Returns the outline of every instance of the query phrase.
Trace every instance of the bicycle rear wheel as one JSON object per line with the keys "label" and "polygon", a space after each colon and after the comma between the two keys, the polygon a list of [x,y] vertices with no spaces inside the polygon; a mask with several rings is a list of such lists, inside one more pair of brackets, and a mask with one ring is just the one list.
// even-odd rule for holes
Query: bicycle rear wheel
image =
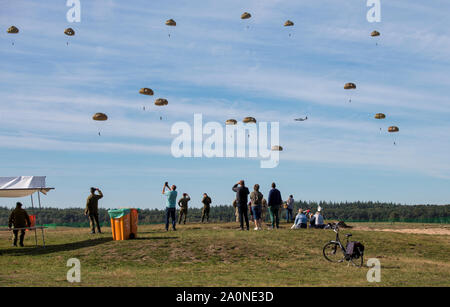
{"label": "bicycle rear wheel", "polygon": [[360,256],[357,258],[353,258],[353,257],[349,260],[353,263],[352,264],[358,267],[362,267],[364,262],[363,258],[363,256],[364,258],[363,253],[360,252]]}
{"label": "bicycle rear wheel", "polygon": [[323,251],[324,258],[331,262],[343,262],[345,259],[345,254],[339,244],[334,242],[329,242],[324,246]]}

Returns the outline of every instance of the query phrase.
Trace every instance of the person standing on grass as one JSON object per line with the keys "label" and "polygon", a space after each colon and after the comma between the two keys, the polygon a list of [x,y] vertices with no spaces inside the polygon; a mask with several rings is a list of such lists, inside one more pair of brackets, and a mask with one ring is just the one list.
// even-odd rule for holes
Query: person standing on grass
{"label": "person standing on grass", "polygon": [[264,197],[262,200],[262,211],[261,218],[262,222],[265,222],[266,220],[266,215],[268,210],[268,206],[267,201]]}
{"label": "person standing on grass", "polygon": [[272,227],[271,229],[277,228],[278,230],[279,226],[279,209],[283,202],[282,200],[280,190],[276,189],[276,185],[273,181],[272,185],[272,188],[269,193],[268,200],[268,204]]}
{"label": "person standing on grass", "polygon": [[[9,217],[8,227],[10,230],[13,226],[14,227],[13,232],[14,239],[13,240],[13,246],[17,247],[18,236],[19,230],[14,229],[17,228],[23,228],[30,227],[31,223],[29,216],[26,211],[22,208],[22,203],[18,202],[17,201],[16,206],[16,207],[12,212]],[[21,229],[20,232],[20,239],[19,243],[21,247],[24,247],[24,243],[23,245],[25,234],[25,229]]]}
{"label": "person standing on grass", "polygon": [[237,199],[234,199],[232,204],[235,210],[235,214],[236,222],[239,223],[239,209],[237,205]]}
{"label": "person standing on grass", "polygon": [[201,222],[203,223],[205,218],[205,216],[208,223],[209,221],[210,205],[212,202],[211,198],[206,194],[208,193],[204,193],[203,195],[202,204],[203,202],[202,217]]}
{"label": "person standing on grass", "polygon": [[180,208],[179,219],[178,223],[181,224],[181,222],[184,215],[184,224],[186,224],[187,215],[188,209],[188,203],[190,200],[190,198],[188,194],[187,193],[183,193],[183,197],[179,199],[178,204]]}
{"label": "person standing on grass", "polygon": [[[101,191],[97,188],[91,187],[90,190],[91,194],[88,197],[86,202],[85,215],[90,217],[89,218],[91,227],[91,234],[95,234],[95,229],[97,226],[98,233],[101,233],[101,230],[99,222],[98,207],[98,200],[104,197]],[[98,194],[94,194],[97,190]]]}
{"label": "person standing on grass", "polygon": [[248,196],[250,193],[248,189],[245,185],[245,184],[244,180],[240,180],[239,182],[234,185],[232,189],[236,194],[237,205],[239,212],[240,230],[244,230],[244,218],[246,225],[246,229],[249,230],[248,209],[247,202],[248,204]]}
{"label": "person standing on grass", "polygon": [[290,195],[287,201],[286,202],[286,222],[288,223],[293,220],[293,216],[294,200],[293,195]]}
{"label": "person standing on grass", "polygon": [[254,191],[252,191],[250,195],[252,215],[254,220],[255,226],[254,230],[261,230],[262,228],[261,216],[262,206],[263,195],[259,190],[260,187],[259,184],[255,184],[254,187]]}
{"label": "person standing on grass", "polygon": [[[176,186],[174,185],[173,184],[170,188],[168,182],[165,182],[162,192],[162,194],[166,196],[167,197],[166,202],[166,221],[165,228],[167,232],[169,229],[169,218],[171,218],[172,222],[172,228],[175,232],[176,230],[176,201],[177,195]],[[166,189],[168,189],[167,193]]]}

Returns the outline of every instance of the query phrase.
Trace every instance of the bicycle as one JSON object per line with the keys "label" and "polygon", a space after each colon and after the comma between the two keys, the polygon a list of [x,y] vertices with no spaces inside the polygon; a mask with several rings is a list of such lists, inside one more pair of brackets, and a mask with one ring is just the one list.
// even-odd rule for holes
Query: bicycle
{"label": "bicycle", "polygon": [[[336,234],[336,239],[329,242],[323,247],[323,254],[326,260],[333,262],[340,263],[346,261],[358,267],[363,267],[363,261],[364,251],[360,250],[358,246],[356,246],[357,252],[350,256],[347,252],[346,247],[344,247],[340,240],[339,233],[339,228],[336,224],[334,227],[333,225],[333,230]],[[349,238],[353,234],[346,234],[347,242],[346,246],[348,246]]]}

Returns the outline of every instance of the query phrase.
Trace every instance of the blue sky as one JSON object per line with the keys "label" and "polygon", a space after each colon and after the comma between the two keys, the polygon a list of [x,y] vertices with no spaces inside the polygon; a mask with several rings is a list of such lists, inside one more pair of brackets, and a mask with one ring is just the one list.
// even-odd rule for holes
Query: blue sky
{"label": "blue sky", "polygon": [[[193,197],[192,206],[200,206],[201,194],[206,191],[213,197],[213,205],[230,203],[234,197],[231,186],[240,179],[245,179],[250,186],[259,182],[265,195],[272,181],[276,181],[284,197],[293,194],[296,199],[345,201],[357,200],[390,201],[410,204],[423,203],[448,203],[450,195],[450,143],[449,104],[450,22],[446,15],[450,8],[449,1],[382,1],[382,22],[374,24],[366,21],[366,1],[283,1],[271,0],[239,1],[235,0],[219,1],[81,1],[81,22],[71,24],[66,21],[66,1],[12,1],[0,0],[0,33],[0,172],[1,176],[46,175],[48,184],[57,188],[44,198],[45,205],[63,207],[84,206],[89,187],[98,186],[105,192],[102,207],[134,206],[144,208],[165,208],[160,192],[164,181],[176,184],[181,192],[187,192]],[[280,121],[280,143],[284,148],[277,169],[261,169],[256,159],[192,158],[173,158],[169,150],[174,136],[170,134],[171,125],[180,120],[192,122],[194,113],[202,113],[204,121],[220,121],[252,115],[259,121]],[[111,120],[99,125],[90,119],[95,112],[106,112]],[[168,98],[169,106],[162,108],[153,107],[153,100],[159,97]],[[141,87],[151,87],[156,93],[152,98],[137,94]],[[350,94],[342,88],[346,82],[355,82],[358,88]],[[389,125],[397,125],[401,132],[392,136],[385,131]],[[18,35],[7,34],[5,29],[14,24],[21,30]],[[377,45],[369,35],[375,28],[382,33]],[[69,26],[75,29],[76,35],[68,39],[62,32]],[[169,18],[176,19],[177,27],[169,28],[163,24]],[[245,10],[252,14],[251,20],[243,21],[239,17]],[[379,112],[387,114],[386,120],[377,121],[372,116]],[[293,29],[281,26],[287,18],[295,22]],[[0,205],[12,206],[16,200],[1,200]],[[294,122],[293,118],[307,115],[307,122]]]}

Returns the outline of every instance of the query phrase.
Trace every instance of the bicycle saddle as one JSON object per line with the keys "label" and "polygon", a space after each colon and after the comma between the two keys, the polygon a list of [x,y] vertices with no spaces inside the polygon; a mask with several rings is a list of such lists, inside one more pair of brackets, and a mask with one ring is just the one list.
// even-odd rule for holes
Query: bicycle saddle
{"label": "bicycle saddle", "polygon": [[352,236],[352,234],[347,234],[344,236],[348,237]]}

